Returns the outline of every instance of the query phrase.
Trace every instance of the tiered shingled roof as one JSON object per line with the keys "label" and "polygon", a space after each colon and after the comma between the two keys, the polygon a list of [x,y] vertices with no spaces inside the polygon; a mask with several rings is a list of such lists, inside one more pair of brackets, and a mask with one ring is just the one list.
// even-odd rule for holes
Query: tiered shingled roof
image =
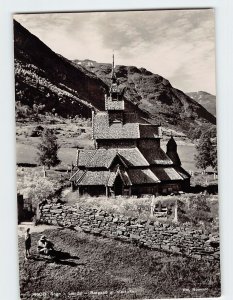
{"label": "tiered shingled roof", "polygon": [[109,124],[109,117],[107,112],[97,112],[93,117],[93,138],[98,140],[99,139],[129,139],[152,138],[161,138],[161,133],[159,129],[159,126],[155,125],[148,124],[132,123],[115,123]]}
{"label": "tiered shingled roof", "polygon": [[186,171],[180,166],[176,166],[173,168],[177,171],[175,172],[178,172],[180,176],[182,176],[183,179],[187,179],[190,178],[190,174]]}
{"label": "tiered shingled roof", "polygon": [[146,158],[150,165],[172,165],[173,163],[172,161],[161,148],[157,148],[155,149],[141,149],[141,152]]}
{"label": "tiered shingled roof", "polygon": [[153,184],[161,182],[150,169],[146,168],[147,169],[134,169],[122,170],[118,169],[114,171],[107,171],[85,170],[80,170],[75,173],[70,179],[73,180],[80,186],[109,186],[109,187],[113,186],[117,176],[120,176],[125,186],[130,186],[134,184]]}
{"label": "tiered shingled roof", "polygon": [[130,169],[127,171],[130,179],[133,185],[134,184],[152,184],[159,183],[160,181],[156,175],[148,168],[144,169]]}
{"label": "tiered shingled roof", "polygon": [[92,185],[99,186],[97,185],[108,186],[113,186],[116,178],[119,174],[126,187],[133,184],[141,185],[139,184],[153,184],[158,183],[164,181],[174,181],[187,179],[191,176],[181,167],[177,166],[162,167],[152,166],[150,167],[138,168],[134,169],[120,170],[118,167],[116,170],[116,167],[111,170],[98,170],[91,169],[79,170],[70,178],[73,180],[80,186],[88,186]]}
{"label": "tiered shingled roof", "polygon": [[78,182],[79,186],[91,186],[89,185],[98,186],[103,186],[101,185],[107,186],[110,174],[110,172],[108,171],[89,171],[89,170],[84,172],[83,177],[82,175],[79,179],[78,177],[77,184]]}
{"label": "tiered shingled roof", "polygon": [[183,180],[183,177],[174,169],[176,168],[170,167],[153,167],[151,168],[153,172],[156,175],[160,181],[170,181]]}
{"label": "tiered shingled roof", "polygon": [[124,100],[119,94],[119,88],[118,83],[114,69],[114,56],[113,58],[111,84],[109,92],[109,96],[105,97],[105,112],[93,112],[92,119],[92,136],[95,141],[96,150],[78,150],[77,155],[77,170],[70,180],[75,181],[78,186],[99,186],[112,187],[119,184],[118,180],[120,176],[123,186],[137,186],[141,185],[139,191],[143,190],[142,186],[149,186],[164,182],[166,183],[185,180],[191,177],[180,165],[180,161],[177,152],[177,146],[172,136],[168,143],[167,154],[160,148],[160,139],[162,136],[160,125],[152,125],[142,120],[133,113],[124,111]]}
{"label": "tiered shingled roof", "polygon": [[81,167],[90,168],[106,168],[108,169],[111,165],[116,156],[119,156],[127,166],[142,167],[149,166],[148,162],[139,150],[139,149],[135,147],[136,148],[124,148],[102,149],[104,148],[93,150],[79,150],[77,165],[78,167],[83,168]]}

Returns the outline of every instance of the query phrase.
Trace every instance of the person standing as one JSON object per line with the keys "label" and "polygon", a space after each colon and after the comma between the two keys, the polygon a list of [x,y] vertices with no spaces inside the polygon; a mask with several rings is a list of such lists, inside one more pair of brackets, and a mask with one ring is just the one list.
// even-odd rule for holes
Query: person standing
{"label": "person standing", "polygon": [[25,260],[27,260],[31,255],[30,251],[31,247],[31,238],[30,229],[29,227],[26,231],[25,236]]}

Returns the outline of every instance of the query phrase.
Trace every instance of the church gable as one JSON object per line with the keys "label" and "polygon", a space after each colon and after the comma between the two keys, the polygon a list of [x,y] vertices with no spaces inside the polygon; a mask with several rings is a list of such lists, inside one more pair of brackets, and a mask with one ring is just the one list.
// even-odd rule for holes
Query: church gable
{"label": "church gable", "polygon": [[132,166],[137,167],[149,166],[148,162],[139,150],[138,148],[121,148],[105,149],[101,149],[91,150],[79,150],[78,160],[76,165],[81,168],[105,168],[109,169],[113,162],[118,156],[118,160],[122,164],[128,167]]}
{"label": "church gable", "polygon": [[118,167],[119,169],[120,166],[124,168],[127,168],[127,165],[123,157],[120,155],[119,154],[117,151],[116,154],[111,163],[109,167],[111,169],[115,167]]}

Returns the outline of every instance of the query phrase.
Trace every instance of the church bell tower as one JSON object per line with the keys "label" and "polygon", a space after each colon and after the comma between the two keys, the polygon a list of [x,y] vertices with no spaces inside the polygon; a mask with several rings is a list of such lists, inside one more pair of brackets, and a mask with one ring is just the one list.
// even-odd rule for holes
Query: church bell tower
{"label": "church bell tower", "polygon": [[113,56],[112,67],[111,78],[111,82],[109,90],[109,95],[105,95],[105,110],[108,111],[109,122],[109,126],[110,125],[114,123],[119,123],[123,124],[124,118],[124,110],[125,106],[124,103],[123,96],[119,89],[119,83],[116,74],[115,70],[114,53]]}
{"label": "church bell tower", "polygon": [[109,111],[123,111],[124,109],[124,101],[119,89],[119,83],[116,74],[115,70],[114,53],[113,56],[112,67],[111,78],[111,82],[109,90],[109,95],[105,95],[105,110]]}

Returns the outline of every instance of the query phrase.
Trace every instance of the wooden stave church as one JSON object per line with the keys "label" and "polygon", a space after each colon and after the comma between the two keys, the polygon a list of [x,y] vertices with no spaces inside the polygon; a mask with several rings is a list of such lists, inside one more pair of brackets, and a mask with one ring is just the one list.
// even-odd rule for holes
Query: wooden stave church
{"label": "wooden stave church", "polygon": [[86,194],[93,196],[116,196],[120,195],[129,196],[133,195],[140,196],[146,194],[158,195],[187,190],[190,185],[190,174],[182,168],[180,159],[177,150],[177,145],[172,135],[167,144],[167,149],[166,153],[160,148],[160,142],[162,135],[160,125],[154,125],[139,122],[134,113],[129,113],[124,110],[125,104],[123,96],[119,89],[119,86],[115,71],[113,55],[111,83],[108,95],[105,95],[105,111],[97,112],[92,111],[92,137],[96,148],[92,150],[77,150],[76,165],[76,170],[70,178],[72,189],[78,191],[79,196]]}

